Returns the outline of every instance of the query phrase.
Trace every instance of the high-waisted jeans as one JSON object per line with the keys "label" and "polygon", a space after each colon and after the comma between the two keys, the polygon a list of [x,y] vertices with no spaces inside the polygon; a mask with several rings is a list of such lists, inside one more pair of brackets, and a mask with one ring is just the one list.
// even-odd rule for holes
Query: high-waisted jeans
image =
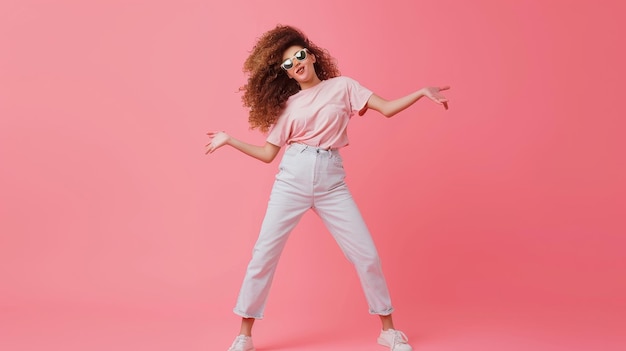
{"label": "high-waisted jeans", "polygon": [[272,280],[282,251],[290,233],[307,210],[312,209],[321,218],[347,258],[355,267],[367,300],[370,314],[389,315],[393,311],[386,282],[382,270],[378,254],[370,233],[344,181],[345,175],[341,156],[337,150],[325,150],[301,144],[291,144],[286,150],[273,186],[264,220],[247,269],[234,311],[237,315],[247,318],[262,319]]}

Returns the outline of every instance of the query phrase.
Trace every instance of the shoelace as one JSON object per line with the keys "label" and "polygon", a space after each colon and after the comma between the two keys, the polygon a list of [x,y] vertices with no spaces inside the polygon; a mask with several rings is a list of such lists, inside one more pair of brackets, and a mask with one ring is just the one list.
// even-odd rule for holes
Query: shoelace
{"label": "shoelace", "polygon": [[243,345],[244,347],[247,340],[247,337],[243,336],[238,336],[233,343],[233,344],[231,347],[231,349],[235,349],[238,347],[244,348],[243,347]]}
{"label": "shoelace", "polygon": [[393,333],[394,335],[392,349],[397,344],[405,344],[408,342],[408,338],[402,331],[394,330]]}

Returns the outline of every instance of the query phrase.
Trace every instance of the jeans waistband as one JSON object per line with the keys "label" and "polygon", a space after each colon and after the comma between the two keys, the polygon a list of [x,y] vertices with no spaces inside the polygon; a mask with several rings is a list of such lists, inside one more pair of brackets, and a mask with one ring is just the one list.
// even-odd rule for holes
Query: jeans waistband
{"label": "jeans waistband", "polygon": [[339,149],[328,149],[320,148],[300,143],[291,143],[289,146],[290,148],[294,148],[300,152],[305,152],[321,154],[330,155],[338,155],[339,153]]}

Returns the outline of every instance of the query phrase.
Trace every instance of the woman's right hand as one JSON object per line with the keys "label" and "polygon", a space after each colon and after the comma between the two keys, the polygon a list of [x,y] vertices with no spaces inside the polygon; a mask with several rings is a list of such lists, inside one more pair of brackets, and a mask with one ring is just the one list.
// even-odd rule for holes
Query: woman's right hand
{"label": "woman's right hand", "polygon": [[230,136],[222,131],[214,132],[216,131],[211,131],[206,134],[209,136],[209,142],[206,146],[207,150],[206,150],[205,154],[209,154],[214,152],[214,151],[228,143]]}

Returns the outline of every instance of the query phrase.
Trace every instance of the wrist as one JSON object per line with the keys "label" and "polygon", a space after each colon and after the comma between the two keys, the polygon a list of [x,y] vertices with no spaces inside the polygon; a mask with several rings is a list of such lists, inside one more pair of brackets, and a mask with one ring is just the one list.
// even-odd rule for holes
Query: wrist
{"label": "wrist", "polygon": [[226,136],[226,144],[230,146],[233,146],[234,138],[233,138],[228,134],[224,132],[223,132]]}

